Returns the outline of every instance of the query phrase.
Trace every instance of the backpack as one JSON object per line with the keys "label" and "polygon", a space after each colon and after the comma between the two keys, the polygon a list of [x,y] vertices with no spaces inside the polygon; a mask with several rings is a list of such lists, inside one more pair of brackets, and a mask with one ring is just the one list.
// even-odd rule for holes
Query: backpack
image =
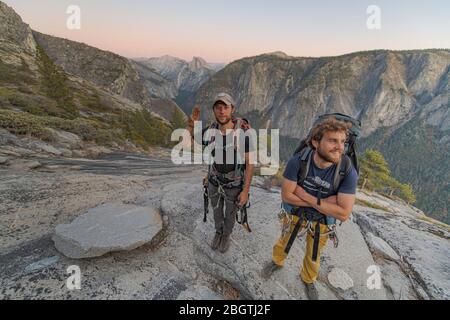
{"label": "backpack", "polygon": [[[359,175],[359,168],[356,150],[356,143],[361,131],[361,122],[349,116],[339,113],[332,113],[330,114],[325,114],[318,117],[314,122],[312,128],[329,117],[333,117],[338,120],[346,122],[351,124],[349,131],[348,139],[345,144],[344,154],[340,162],[337,167],[333,181],[333,190],[337,190],[343,179],[348,175],[352,168],[355,168]],[[295,150],[294,155],[299,155],[300,159],[300,169],[298,175],[298,180],[300,184],[303,184],[310,167],[310,163],[313,152],[312,148],[307,145],[307,141],[309,140],[312,130],[310,129],[307,137],[301,141],[297,149]],[[319,193],[318,203],[320,206],[320,191]]]}

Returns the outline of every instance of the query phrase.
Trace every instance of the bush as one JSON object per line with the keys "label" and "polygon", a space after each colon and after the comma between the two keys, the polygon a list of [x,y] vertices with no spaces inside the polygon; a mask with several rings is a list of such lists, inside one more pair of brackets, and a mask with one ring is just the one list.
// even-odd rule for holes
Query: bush
{"label": "bush", "polygon": [[32,73],[29,67],[23,59],[21,61],[21,66],[10,65],[5,63],[0,59],[0,83],[7,84],[23,85],[25,84],[27,85],[35,83],[37,81],[32,77]]}
{"label": "bush", "polygon": [[42,123],[39,118],[21,112],[17,112],[6,110],[0,110],[0,127],[5,129],[14,134],[21,135],[26,135],[33,136],[46,141],[51,141],[53,137],[51,133]]}
{"label": "bush", "polygon": [[75,105],[71,91],[67,83],[67,76],[60,68],[55,65],[42,48],[38,44],[37,49],[37,62],[41,78],[41,90],[46,96],[56,101],[57,107],[63,109],[65,112],[65,117],[73,119],[78,115],[78,111]]}
{"label": "bush", "polygon": [[144,110],[143,111],[128,113],[127,114],[123,113],[118,118],[118,122],[117,126],[122,129],[124,138],[128,139],[138,146],[145,148],[152,146],[167,146],[169,143],[171,131],[168,125],[167,125],[162,121],[151,115],[150,111]]}
{"label": "bush", "polygon": [[110,108],[102,99],[98,93],[93,94],[89,94],[86,92],[80,92],[77,96],[77,98],[82,108],[82,109],[86,109],[90,111],[99,112],[106,112],[111,110],[111,106]]}

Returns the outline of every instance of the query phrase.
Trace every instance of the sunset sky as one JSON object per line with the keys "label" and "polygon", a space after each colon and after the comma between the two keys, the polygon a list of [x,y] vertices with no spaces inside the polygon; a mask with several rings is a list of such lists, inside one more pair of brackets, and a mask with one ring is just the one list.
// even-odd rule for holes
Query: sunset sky
{"label": "sunset sky", "polygon": [[[239,58],[274,51],[282,51],[293,56],[329,56],[364,50],[381,49],[397,49],[450,48],[450,0],[417,1],[413,0],[344,0],[340,1],[260,0],[184,0],[130,0],[126,1],[106,0],[2,0],[10,6],[35,30],[45,33],[81,42],[128,57],[153,57],[167,54],[189,60],[194,56],[200,56],[211,62],[222,62],[227,63]],[[65,26],[68,15],[65,11],[69,5],[78,5],[81,10],[81,30],[70,30]],[[365,24],[370,15],[366,11],[370,5],[377,5],[381,11],[381,30],[369,30]]]}

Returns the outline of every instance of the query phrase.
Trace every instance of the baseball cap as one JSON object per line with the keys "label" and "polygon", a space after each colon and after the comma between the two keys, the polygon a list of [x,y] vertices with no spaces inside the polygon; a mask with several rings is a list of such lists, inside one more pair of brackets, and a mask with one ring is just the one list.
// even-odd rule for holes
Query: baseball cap
{"label": "baseball cap", "polygon": [[214,105],[219,101],[223,102],[225,105],[230,106],[235,106],[234,100],[233,99],[229,94],[225,93],[220,93],[218,94],[217,94],[214,100]]}

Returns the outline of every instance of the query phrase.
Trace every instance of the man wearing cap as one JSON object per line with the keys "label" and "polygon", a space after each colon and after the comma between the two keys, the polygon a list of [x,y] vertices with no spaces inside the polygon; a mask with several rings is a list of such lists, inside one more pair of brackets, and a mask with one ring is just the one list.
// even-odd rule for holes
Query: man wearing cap
{"label": "man wearing cap", "polygon": [[[234,113],[236,109],[233,98],[228,93],[220,93],[214,98],[213,111],[216,120],[212,125],[202,130],[202,143],[204,147],[213,142],[205,136],[205,132],[209,129],[216,129],[220,134],[216,135],[215,139],[223,139],[222,144],[216,141],[219,146],[223,146],[223,158],[221,159],[215,155],[216,147],[211,153],[214,159],[214,163],[209,167],[207,180],[208,184],[208,193],[211,205],[214,211],[215,233],[211,246],[213,250],[218,250],[223,253],[227,251],[230,245],[230,236],[233,230],[235,223],[237,211],[248,203],[249,195],[249,191],[254,169],[252,149],[255,144],[249,137],[245,137],[244,150],[245,161],[238,161],[238,156],[243,153],[238,152],[237,139],[232,138],[237,129],[243,129],[244,131],[249,128],[247,120],[234,117]],[[188,121],[188,129],[193,138],[194,121],[200,121],[200,109],[197,105]],[[233,152],[232,157],[227,157],[227,152]],[[232,159],[232,163],[228,163],[230,158]]]}

